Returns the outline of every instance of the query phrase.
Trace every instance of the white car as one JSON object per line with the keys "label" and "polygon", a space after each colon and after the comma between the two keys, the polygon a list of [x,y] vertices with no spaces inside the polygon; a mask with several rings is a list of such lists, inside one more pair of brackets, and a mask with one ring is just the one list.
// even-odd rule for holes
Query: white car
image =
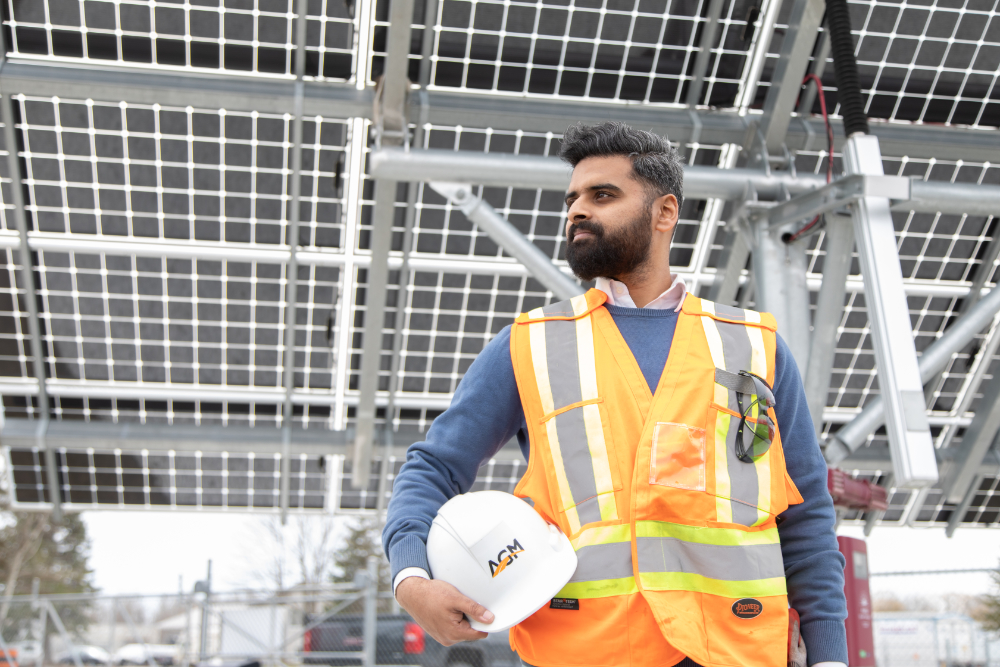
{"label": "white car", "polygon": [[124,645],[116,651],[113,658],[114,665],[148,665],[151,660],[154,664],[168,666],[177,663],[179,646],[163,644],[143,644],[136,643]]}
{"label": "white car", "polygon": [[[80,664],[85,665],[107,665],[111,658],[110,654],[104,649],[98,646],[80,645],[76,645],[71,649],[58,654],[55,659],[57,664],[66,665],[75,665],[74,654],[78,656]],[[22,659],[22,663],[26,663]]]}
{"label": "white car", "polygon": [[34,640],[23,640],[25,641],[12,642],[8,645],[10,649],[17,651],[17,663],[20,665],[34,665],[39,664],[42,657],[42,646],[40,641]]}

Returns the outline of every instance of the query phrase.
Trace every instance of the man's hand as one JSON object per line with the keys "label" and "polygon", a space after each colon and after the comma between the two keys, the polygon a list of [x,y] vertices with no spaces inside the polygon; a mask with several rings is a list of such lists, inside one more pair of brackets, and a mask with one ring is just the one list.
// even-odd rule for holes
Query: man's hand
{"label": "man's hand", "polygon": [[485,638],[488,634],[472,629],[465,615],[483,623],[491,623],[494,619],[494,615],[479,604],[463,595],[452,584],[439,580],[431,580],[410,576],[398,584],[396,591],[396,598],[402,608],[406,610],[423,629],[444,646],[449,646],[462,641],[470,641]]}
{"label": "man's hand", "polygon": [[807,667],[807,653],[805,643],[800,633],[800,623],[798,614],[791,608],[789,620],[789,640],[788,667]]}

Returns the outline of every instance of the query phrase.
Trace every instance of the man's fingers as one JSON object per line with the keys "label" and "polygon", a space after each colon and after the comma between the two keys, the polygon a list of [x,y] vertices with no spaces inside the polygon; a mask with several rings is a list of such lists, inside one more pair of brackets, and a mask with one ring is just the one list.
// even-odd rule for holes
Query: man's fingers
{"label": "man's fingers", "polygon": [[[456,606],[457,609],[465,614],[469,617],[477,621],[484,623],[492,623],[494,619],[494,614],[478,603],[464,596],[460,596],[460,600]],[[484,637],[486,633],[482,633]]]}

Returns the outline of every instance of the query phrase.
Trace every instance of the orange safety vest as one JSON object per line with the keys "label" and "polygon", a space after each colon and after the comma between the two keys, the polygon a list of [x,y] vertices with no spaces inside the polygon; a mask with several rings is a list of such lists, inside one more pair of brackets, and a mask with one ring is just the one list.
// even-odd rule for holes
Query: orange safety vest
{"label": "orange safety vest", "polygon": [[738,423],[736,391],[753,392],[736,372],[746,369],[773,384],[776,341],[774,316],[720,305],[688,295],[679,314],[667,362],[654,395],[604,304],[607,295],[593,288],[584,295],[519,315],[511,332],[512,362],[529,432],[531,454],[527,470],[514,491],[569,537],[580,561],[574,577],[554,601],[509,631],[511,645],[525,662],[537,667],[564,666],[674,665],[686,656],[706,667],[754,665],[784,667],[787,660],[788,607],[776,515],[802,499],[787,473],[777,427],[769,451],[750,464],[737,459],[734,449]]}

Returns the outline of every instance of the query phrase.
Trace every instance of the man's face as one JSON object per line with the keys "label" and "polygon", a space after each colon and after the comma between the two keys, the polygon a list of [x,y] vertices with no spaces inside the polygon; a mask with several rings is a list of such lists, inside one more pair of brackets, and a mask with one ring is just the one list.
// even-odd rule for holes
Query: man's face
{"label": "man's face", "polygon": [[586,158],[575,167],[566,198],[568,216],[566,229],[567,243],[566,258],[573,272],[585,282],[601,276],[615,278],[641,270],[648,259],[652,235],[652,202],[646,188],[632,176],[631,160],[623,156]]}

